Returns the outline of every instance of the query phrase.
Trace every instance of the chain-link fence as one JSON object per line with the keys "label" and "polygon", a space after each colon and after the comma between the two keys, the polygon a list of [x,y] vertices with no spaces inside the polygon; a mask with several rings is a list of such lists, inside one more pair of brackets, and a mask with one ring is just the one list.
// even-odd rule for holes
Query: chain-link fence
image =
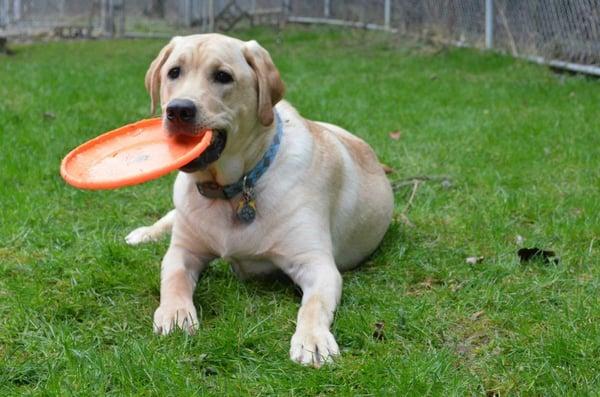
{"label": "chain-link fence", "polygon": [[384,30],[392,33],[428,38],[444,43],[477,47],[489,47],[541,62],[554,62],[555,66],[600,74],[600,0],[332,0],[51,0],[0,0],[0,36],[29,36],[46,33],[62,37],[113,35],[168,35],[176,32],[230,30],[241,25],[301,23],[326,24]]}
{"label": "chain-link fence", "polygon": [[518,56],[541,62],[547,61],[555,65],[600,74],[600,0],[548,0],[542,1],[510,0],[354,0],[347,1],[335,0],[289,0],[288,19],[295,22],[336,24],[386,30],[405,35],[430,38],[439,42],[483,48],[494,48]]}

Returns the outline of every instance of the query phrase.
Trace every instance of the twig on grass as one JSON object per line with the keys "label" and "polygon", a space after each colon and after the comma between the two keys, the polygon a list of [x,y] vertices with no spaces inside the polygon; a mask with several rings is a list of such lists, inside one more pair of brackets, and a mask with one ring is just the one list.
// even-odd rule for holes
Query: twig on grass
{"label": "twig on grass", "polygon": [[436,175],[432,176],[424,175],[419,175],[408,178],[404,178],[392,182],[392,188],[395,192],[407,186],[412,186],[412,190],[407,203],[405,207],[398,216],[398,219],[404,224],[409,227],[413,227],[415,226],[408,217],[407,214],[412,204],[419,186],[426,181],[441,181],[442,185],[447,188],[452,185],[451,178],[446,175]]}
{"label": "twig on grass", "polygon": [[393,182],[392,183],[392,187],[394,191],[397,191],[404,187],[413,185],[415,181],[421,181],[419,182],[430,181],[438,181],[445,182],[443,181],[451,182],[451,178],[446,175],[435,175],[431,176],[425,175],[418,175],[420,176],[415,176],[407,178],[399,179]]}
{"label": "twig on grass", "polygon": [[399,218],[401,222],[405,224],[406,226],[413,227],[415,226],[409,219],[406,215],[411,206],[415,196],[418,188],[422,181],[422,180],[418,179],[414,179],[412,182],[413,186],[409,199],[405,207],[401,213],[399,214]]}
{"label": "twig on grass", "polygon": [[416,227],[404,213],[402,213],[398,215],[399,220],[405,225],[411,228]]}
{"label": "twig on grass", "polygon": [[413,201],[416,194],[416,192],[421,182],[421,180],[415,179],[413,182],[413,188],[411,192],[411,194],[407,203],[403,211],[402,210],[402,214],[406,214],[412,204]]}

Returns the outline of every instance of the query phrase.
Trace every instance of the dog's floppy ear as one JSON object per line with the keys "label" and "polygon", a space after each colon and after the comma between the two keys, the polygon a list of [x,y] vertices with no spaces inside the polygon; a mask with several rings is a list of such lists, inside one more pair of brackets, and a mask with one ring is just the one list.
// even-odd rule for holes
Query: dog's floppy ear
{"label": "dog's floppy ear", "polygon": [[174,40],[171,40],[171,42],[161,49],[157,57],[152,62],[145,76],[145,86],[151,98],[151,114],[154,114],[158,100],[159,102],[161,79],[160,72],[162,67],[171,53],[174,47]]}
{"label": "dog's floppy ear", "polygon": [[258,86],[258,118],[261,123],[266,126],[270,125],[274,119],[273,108],[282,98],[285,91],[285,87],[280,75],[271,58],[268,52],[255,41],[253,40],[246,43],[243,50],[244,57],[256,74]]}

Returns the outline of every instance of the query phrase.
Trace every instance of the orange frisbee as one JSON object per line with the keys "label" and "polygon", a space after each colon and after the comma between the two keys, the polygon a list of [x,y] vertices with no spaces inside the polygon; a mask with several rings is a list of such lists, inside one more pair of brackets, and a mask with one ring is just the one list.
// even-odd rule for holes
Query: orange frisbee
{"label": "orange frisbee", "polygon": [[194,137],[182,136],[172,137],[163,129],[161,119],[155,118],[141,121],[127,125],[101,135],[77,147],[64,158],[61,164],[60,174],[70,185],[83,189],[111,189],[138,184],[157,178],[184,166],[199,156],[210,144],[213,131],[207,130]]}

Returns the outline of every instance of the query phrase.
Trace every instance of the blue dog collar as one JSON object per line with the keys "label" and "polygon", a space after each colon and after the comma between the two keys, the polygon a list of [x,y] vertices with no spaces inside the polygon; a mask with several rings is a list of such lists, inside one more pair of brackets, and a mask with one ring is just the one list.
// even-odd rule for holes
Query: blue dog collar
{"label": "blue dog collar", "polygon": [[254,168],[240,178],[237,182],[228,185],[222,186],[213,181],[197,183],[196,185],[199,193],[208,198],[215,199],[224,199],[228,200],[240,194],[244,190],[252,190],[260,178],[272,163],[278,151],[283,133],[283,124],[277,111],[274,110],[276,126],[276,133],[271,144],[261,159]]}

